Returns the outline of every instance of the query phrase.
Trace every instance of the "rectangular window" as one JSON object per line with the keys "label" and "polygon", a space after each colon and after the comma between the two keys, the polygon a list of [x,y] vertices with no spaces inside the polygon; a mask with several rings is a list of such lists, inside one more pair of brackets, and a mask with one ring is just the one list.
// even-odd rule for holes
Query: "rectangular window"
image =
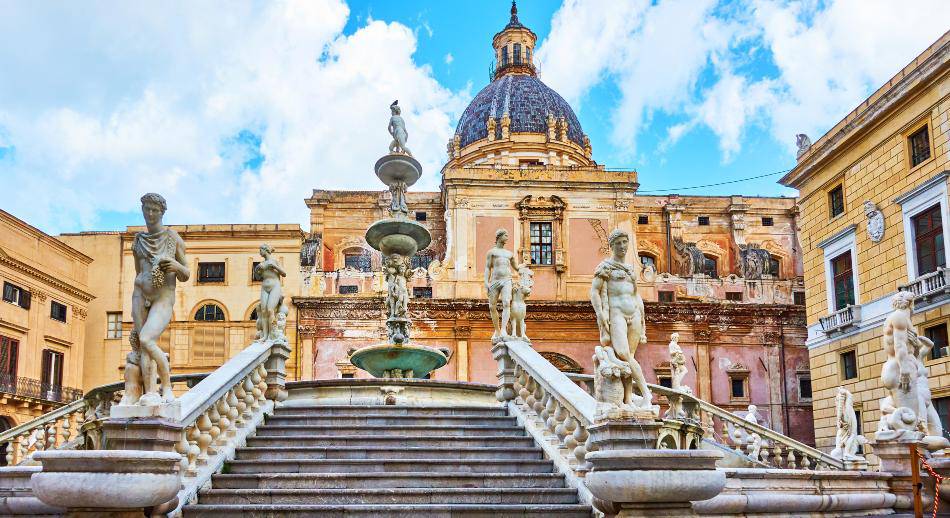
{"label": "rectangular window", "polygon": [[774,256],[770,256],[769,260],[770,274],[776,277],[778,277],[780,273],[780,269],[781,265],[780,260]]}
{"label": "rectangular window", "polygon": [[432,298],[432,287],[413,287],[413,298]]}
{"label": "rectangular window", "polygon": [[339,294],[354,294],[358,293],[359,289],[358,285],[341,285],[338,290]]}
{"label": "rectangular window", "polygon": [[675,301],[674,291],[658,291],[658,302],[671,303]]}
{"label": "rectangular window", "polygon": [[794,292],[793,295],[793,301],[795,305],[799,305],[804,306],[805,304],[805,293],[803,292]]}
{"label": "rectangular window", "polygon": [[420,268],[427,269],[430,265],[433,259],[430,255],[422,255],[417,253],[412,256],[410,260],[410,265],[412,269]]}
{"label": "rectangular window", "polygon": [[829,202],[830,217],[833,218],[843,213],[844,209],[843,189],[842,185],[839,185],[828,192]]}
{"label": "rectangular window", "polygon": [[17,376],[18,354],[18,341],[5,336],[0,336],[0,389],[9,392],[15,392]]}
{"label": "rectangular window", "polygon": [[199,262],[198,282],[225,282],[225,262]]}
{"label": "rectangular window", "polygon": [[762,216],[761,221],[762,226],[774,226],[774,221],[772,217],[763,217]]}
{"label": "rectangular window", "polygon": [[707,226],[710,224],[710,220],[708,216],[699,216],[698,219],[698,225],[703,226]]}
{"label": "rectangular window", "polygon": [[341,379],[351,379],[355,377],[354,373],[348,373],[350,372],[346,373],[341,373]]}
{"label": "rectangular window", "polygon": [[639,215],[638,218],[638,222],[636,222],[640,225],[645,225],[649,223],[649,217],[646,215]]}
{"label": "rectangular window", "polygon": [[507,46],[503,47],[502,46],[501,62],[501,66],[505,66],[508,65],[509,61],[509,56],[508,47]]}
{"label": "rectangular window", "polygon": [[360,253],[356,254],[344,254],[344,267],[354,269],[361,272],[370,272],[372,268],[371,254],[367,253]]}
{"label": "rectangular window", "polygon": [[939,418],[944,430],[948,430],[950,425],[950,397],[943,397],[941,398],[934,398],[932,402],[938,414]]}
{"label": "rectangular window", "polygon": [[[863,433],[862,411],[855,409],[856,427],[856,431],[857,435],[862,435]],[[858,449],[855,452],[862,455],[866,452],[863,448],[863,444],[859,443]]]}
{"label": "rectangular window", "polygon": [[709,256],[705,256],[703,271],[704,274],[711,278],[718,278],[718,268],[717,259]]}
{"label": "rectangular window", "polygon": [[122,337],[122,312],[107,312],[107,339],[117,339]]}
{"label": "rectangular window", "polygon": [[416,221],[426,221],[427,219],[427,212],[418,211],[416,212],[415,213],[415,217]]}
{"label": "rectangular window", "polygon": [[672,378],[669,376],[659,376],[658,379],[658,383],[660,386],[672,389]]}
{"label": "rectangular window", "polygon": [[44,399],[55,401],[61,400],[62,388],[63,362],[64,357],[63,353],[44,349],[42,359],[41,392]]}
{"label": "rectangular window", "polygon": [[933,272],[938,269],[946,266],[945,250],[943,237],[940,205],[938,204],[911,218],[914,231],[915,249],[917,262],[918,276]]}
{"label": "rectangular window", "polygon": [[926,328],[924,331],[925,336],[932,341],[934,345],[930,352],[930,359],[938,359],[947,355],[948,336],[947,329],[947,324],[943,323],[938,325]]}
{"label": "rectangular window", "polygon": [[258,266],[262,263],[259,261],[253,261],[251,269],[251,282],[262,282],[262,278],[261,274],[258,269]]}
{"label": "rectangular window", "polygon": [[745,378],[730,378],[731,390],[731,398],[738,399],[745,398]]}
{"label": "rectangular window", "polygon": [[812,399],[812,385],[810,377],[803,377],[799,379],[799,395],[800,399]]}
{"label": "rectangular window", "polygon": [[840,359],[842,376],[844,380],[857,378],[857,372],[856,353],[854,349],[840,354]]}
{"label": "rectangular window", "polygon": [[531,264],[545,265],[549,265],[553,264],[553,238],[552,223],[548,222],[532,222],[530,225],[530,244]]}
{"label": "rectangular window", "polygon": [[726,300],[740,302],[743,300],[743,293],[741,292],[726,292]]}
{"label": "rectangular window", "polygon": [[930,158],[931,154],[929,136],[928,126],[926,124],[908,137],[908,143],[910,152],[911,166],[913,168]]}
{"label": "rectangular window", "polygon": [[520,43],[515,43],[513,46],[513,56],[515,64],[519,64],[522,62],[521,47]]}
{"label": "rectangular window", "polygon": [[67,306],[63,304],[56,301],[51,301],[51,309],[50,318],[65,323],[67,320]]}
{"label": "rectangular window", "polygon": [[852,271],[851,253],[848,251],[831,260],[833,281],[835,309],[837,311],[855,303],[854,294],[854,285]]}
{"label": "rectangular window", "polygon": [[3,300],[10,303],[18,305],[25,309],[30,309],[31,303],[31,296],[30,292],[18,286],[8,282],[4,282],[3,289]]}

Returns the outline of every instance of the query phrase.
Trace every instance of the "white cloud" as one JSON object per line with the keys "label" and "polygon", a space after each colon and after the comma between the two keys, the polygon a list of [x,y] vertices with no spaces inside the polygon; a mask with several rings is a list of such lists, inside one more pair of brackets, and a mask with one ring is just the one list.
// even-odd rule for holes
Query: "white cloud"
{"label": "white cloud", "polygon": [[[15,146],[15,160],[0,160],[0,180],[18,188],[2,207],[51,232],[95,228],[100,212],[136,210],[141,193],[155,190],[169,198],[169,222],[308,222],[304,199],[312,188],[382,189],[371,166],[388,147],[388,105],[398,97],[410,132],[409,144],[426,169],[417,189],[435,189],[454,115],[465,107],[469,93],[448,91],[435,80],[429,67],[415,64],[416,35],[404,25],[372,20],[349,36],[341,33],[350,11],[340,0],[229,5],[228,10],[200,3],[68,5],[71,12],[55,12],[41,4],[11,4],[0,20],[0,34],[18,44],[0,46],[0,68],[6,71],[0,85],[0,135],[4,144]],[[244,129],[259,135],[264,159],[259,169],[242,167],[247,151],[234,152],[236,136]]]}
{"label": "white cloud", "polygon": [[450,65],[454,61],[454,57],[452,53],[447,53],[444,58],[444,60],[445,64]]}

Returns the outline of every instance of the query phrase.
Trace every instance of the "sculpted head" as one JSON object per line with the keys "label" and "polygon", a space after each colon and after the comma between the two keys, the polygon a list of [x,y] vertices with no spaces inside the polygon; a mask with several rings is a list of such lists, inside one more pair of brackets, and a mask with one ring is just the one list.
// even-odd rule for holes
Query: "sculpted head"
{"label": "sculpted head", "polygon": [[495,236],[495,242],[499,247],[503,247],[507,243],[509,236],[508,231],[502,228],[497,230]]}
{"label": "sculpted head", "polygon": [[140,198],[143,216],[148,226],[152,226],[160,224],[163,216],[167,208],[166,200],[160,195],[156,193],[147,193]]}
{"label": "sculpted head", "polygon": [[271,246],[265,243],[263,243],[260,247],[259,252],[262,257],[266,257],[268,255],[273,253],[275,249]]}
{"label": "sculpted head", "polygon": [[401,110],[399,106],[398,105],[398,100],[396,100],[390,105],[392,115],[399,115],[401,114]]}
{"label": "sculpted head", "polygon": [[899,310],[911,309],[913,305],[914,296],[911,292],[905,291],[900,291],[894,295],[892,299],[892,308]]}
{"label": "sculpted head", "polygon": [[608,237],[608,243],[615,257],[621,258],[626,256],[629,246],[629,235],[621,229],[615,229]]}
{"label": "sculpted head", "polygon": [[675,332],[671,334],[670,339],[671,342],[677,343],[679,338],[679,334],[676,332]]}

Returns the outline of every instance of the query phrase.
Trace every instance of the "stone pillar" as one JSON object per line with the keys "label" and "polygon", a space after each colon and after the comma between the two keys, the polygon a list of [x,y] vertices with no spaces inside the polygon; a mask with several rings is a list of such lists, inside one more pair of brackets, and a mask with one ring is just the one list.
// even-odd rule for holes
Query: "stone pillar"
{"label": "stone pillar", "polygon": [[458,381],[470,381],[469,367],[470,354],[469,347],[469,340],[471,333],[471,328],[468,322],[457,322],[455,327],[456,347],[455,357],[456,359],[456,376]]}
{"label": "stone pillar", "polygon": [[290,355],[291,350],[285,339],[281,341],[276,341],[272,344],[270,357],[265,362],[267,388],[265,392],[266,397],[277,402],[285,400],[287,396],[286,383],[286,362]]}
{"label": "stone pillar", "polygon": [[493,345],[491,350],[494,358],[498,364],[498,372],[499,388],[495,395],[500,402],[506,402],[515,398],[515,394],[513,386],[515,381],[514,370],[514,363],[509,355],[507,345],[504,340],[502,340]]}
{"label": "stone pillar", "polygon": [[[912,475],[912,463],[919,463],[918,459],[912,458],[910,446],[915,443],[918,451],[922,453],[926,452],[923,442],[896,441],[874,441],[870,443],[873,449],[873,453],[880,458],[880,472],[893,475],[890,481],[891,491],[896,497],[894,507],[895,511],[912,511],[914,507],[914,491]],[[933,505],[933,483],[928,474],[923,470],[920,474],[923,485],[922,504],[925,509]]]}
{"label": "stone pillar", "polygon": [[[693,333],[695,342],[695,355],[697,367],[696,380],[697,398],[707,401],[713,402],[711,391],[711,362],[709,348],[709,342],[713,333],[708,329],[695,329]],[[706,420],[702,424],[708,431],[712,431],[713,422],[706,413]]]}

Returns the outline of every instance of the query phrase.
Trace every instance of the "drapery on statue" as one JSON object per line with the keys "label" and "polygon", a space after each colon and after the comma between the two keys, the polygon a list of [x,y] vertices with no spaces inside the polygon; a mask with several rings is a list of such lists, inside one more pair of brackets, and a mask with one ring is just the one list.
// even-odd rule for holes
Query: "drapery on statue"
{"label": "drapery on statue", "polygon": [[[170,368],[168,358],[158,345],[158,339],[169,323],[172,315],[177,281],[186,282],[190,276],[190,270],[186,267],[185,244],[177,232],[162,225],[162,219],[167,207],[165,199],[159,194],[149,193],[141,197],[141,207],[147,228],[147,232],[138,232],[135,236],[132,247],[136,273],[132,297],[133,329],[129,338],[132,351],[127,355],[125,373],[125,390],[120,404],[151,406],[175,400],[170,379]],[[155,387],[156,371],[160,382],[160,387]]]}
{"label": "drapery on statue", "polygon": [[533,273],[526,265],[522,265],[518,270],[519,277],[518,283],[513,286],[513,296],[511,304],[511,331],[510,336],[520,339],[526,342],[530,343],[530,339],[526,336],[526,326],[525,322],[526,314],[526,298],[530,295],[533,285]]}
{"label": "drapery on statue", "polygon": [[408,138],[408,134],[405,126],[405,122],[401,116],[401,110],[398,104],[398,100],[395,100],[390,107],[392,113],[388,127],[388,132],[392,135],[393,139],[389,147],[390,153],[400,153],[412,156],[410,151],[406,144]]}
{"label": "drapery on statue", "polygon": [[[489,310],[494,329],[492,337],[492,343],[496,343],[506,336],[511,315],[512,289],[512,272],[522,268],[515,262],[513,253],[504,247],[508,239],[508,232],[504,229],[497,229],[495,239],[495,246],[487,252],[484,279],[488,297]],[[500,319],[497,306],[500,301],[502,308]]]}
{"label": "drapery on statue", "polygon": [[864,437],[858,434],[858,425],[856,415],[853,406],[853,396],[846,388],[839,387],[835,398],[836,406],[836,432],[835,447],[830,454],[833,457],[844,460],[859,460],[863,458],[857,454],[858,447],[868,442]]}
{"label": "drapery on statue", "polygon": [[272,255],[274,251],[273,247],[266,244],[261,244],[259,252],[264,260],[255,267],[255,272],[261,279],[261,289],[257,323],[258,334],[257,339],[261,341],[286,339],[278,325],[279,315],[282,310],[286,319],[286,308],[283,303],[283,296],[280,277],[286,277],[286,273]]}
{"label": "drapery on statue", "polygon": [[[629,246],[629,234],[618,229],[613,231],[607,239],[613,256],[604,260],[595,270],[590,296],[600,332],[600,345],[595,348],[594,362],[595,396],[597,403],[596,415],[599,419],[617,417],[635,417],[658,416],[658,407],[652,405],[652,395],[648,387],[641,368],[635,357],[637,346],[646,342],[644,306],[636,285],[637,268],[624,262]],[[634,394],[634,384],[640,394]]]}
{"label": "drapery on statue", "polygon": [[938,413],[932,403],[926,368],[924,361],[933,346],[932,341],[916,334],[911,321],[914,295],[910,292],[900,291],[892,297],[893,311],[884,322],[883,347],[887,358],[881,372],[882,384],[889,394],[880,401],[881,416],[875,440],[922,440],[928,449],[933,450],[950,446],[950,442],[944,436]]}

